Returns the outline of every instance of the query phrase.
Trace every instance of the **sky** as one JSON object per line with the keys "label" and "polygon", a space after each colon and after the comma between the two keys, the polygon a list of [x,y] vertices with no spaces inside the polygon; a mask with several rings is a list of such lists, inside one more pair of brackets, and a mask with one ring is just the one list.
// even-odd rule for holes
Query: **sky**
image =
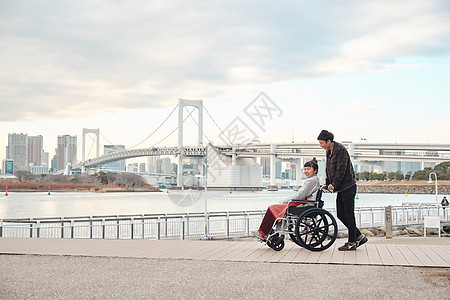
{"label": "sky", "polygon": [[[177,111],[172,113],[180,98],[193,100],[202,99],[208,112],[204,117],[205,139],[221,145],[221,130],[232,127],[237,118],[247,124],[257,140],[267,143],[314,142],[321,128],[334,132],[336,140],[359,142],[362,137],[369,142],[400,143],[450,143],[450,1],[251,1],[99,1],[0,0],[0,159],[4,159],[8,133],[23,133],[44,136],[44,150],[54,156],[58,134],[78,135],[80,157],[82,128],[100,128],[100,144],[122,144],[127,147],[176,146]],[[276,110],[267,111],[264,126],[258,126],[245,112],[256,105],[261,92]],[[197,114],[195,110],[185,123],[185,146],[197,143],[195,120]],[[93,135],[88,135],[87,156],[93,156]],[[186,107],[184,116],[188,116],[193,107]],[[156,133],[148,136],[169,117]]]}

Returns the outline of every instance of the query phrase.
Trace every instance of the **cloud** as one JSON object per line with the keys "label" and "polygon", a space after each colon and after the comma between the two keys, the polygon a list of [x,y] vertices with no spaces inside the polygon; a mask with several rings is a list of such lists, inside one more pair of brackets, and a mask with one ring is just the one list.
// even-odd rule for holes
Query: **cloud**
{"label": "cloud", "polygon": [[408,6],[392,4],[388,1],[372,2],[347,1],[345,5],[305,1],[295,1],[285,4],[256,1],[185,1],[181,2],[159,1],[47,1],[31,2],[18,0],[2,4],[0,40],[0,100],[2,105],[0,121],[31,120],[38,117],[65,118],[69,116],[92,115],[103,112],[131,108],[144,108],[173,106],[179,98],[226,100],[242,91],[245,99],[259,91],[262,84],[345,73],[397,69],[395,58],[403,56],[432,55],[449,52],[449,8],[440,6],[433,1],[409,1]]}
{"label": "cloud", "polygon": [[[360,9],[362,14],[369,17],[367,21],[364,17],[354,23],[355,27],[372,27],[357,36],[345,41],[339,48],[336,55],[328,59],[322,60],[315,65],[314,70],[319,73],[328,74],[342,74],[383,69],[395,62],[395,57],[410,56],[430,56],[448,46],[450,33],[449,22],[449,12],[447,6],[447,13],[435,10],[434,2],[412,2],[406,10],[402,3],[389,4],[379,2],[375,3],[370,2]],[[368,14],[367,11],[373,11],[373,14]],[[448,50],[445,51],[448,55]]]}

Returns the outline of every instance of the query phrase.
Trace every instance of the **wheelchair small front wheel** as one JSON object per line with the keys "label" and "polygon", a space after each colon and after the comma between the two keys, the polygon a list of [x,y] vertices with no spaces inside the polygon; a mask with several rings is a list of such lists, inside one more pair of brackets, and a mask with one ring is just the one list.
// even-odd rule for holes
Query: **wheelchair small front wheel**
{"label": "wheelchair small front wheel", "polygon": [[267,241],[267,245],[271,248],[276,251],[280,251],[284,248],[285,244],[284,239],[284,235],[280,235],[276,234],[275,235],[268,239]]}

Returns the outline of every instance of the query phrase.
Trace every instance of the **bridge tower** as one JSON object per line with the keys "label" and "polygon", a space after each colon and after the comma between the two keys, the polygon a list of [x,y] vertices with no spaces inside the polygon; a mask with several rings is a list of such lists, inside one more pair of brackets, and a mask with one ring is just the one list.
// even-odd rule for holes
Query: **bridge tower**
{"label": "bridge tower", "polygon": [[96,157],[97,157],[101,156],[99,154],[100,145],[99,138],[100,134],[99,129],[89,129],[83,128],[82,141],[82,159],[83,163],[86,159],[85,154],[85,140],[86,134],[92,133],[96,135]]}
{"label": "bridge tower", "polygon": [[183,122],[184,118],[183,114],[184,110],[184,107],[192,106],[198,109],[198,122],[197,120],[198,128],[198,142],[199,146],[203,146],[203,100],[190,100],[179,98],[178,117],[178,149],[179,147],[178,164],[177,186],[183,188],[183,160],[184,156],[183,139]]}

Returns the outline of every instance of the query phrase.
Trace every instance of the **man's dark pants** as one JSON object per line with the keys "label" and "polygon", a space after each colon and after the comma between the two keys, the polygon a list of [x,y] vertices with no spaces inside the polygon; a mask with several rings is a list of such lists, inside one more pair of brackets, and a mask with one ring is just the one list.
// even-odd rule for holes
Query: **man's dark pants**
{"label": "man's dark pants", "polygon": [[354,212],[355,204],[355,198],[357,186],[356,184],[351,187],[337,193],[336,203],[337,211],[337,216],[340,221],[347,227],[348,231],[348,242],[355,242],[357,237],[362,234],[356,226],[356,221]]}

